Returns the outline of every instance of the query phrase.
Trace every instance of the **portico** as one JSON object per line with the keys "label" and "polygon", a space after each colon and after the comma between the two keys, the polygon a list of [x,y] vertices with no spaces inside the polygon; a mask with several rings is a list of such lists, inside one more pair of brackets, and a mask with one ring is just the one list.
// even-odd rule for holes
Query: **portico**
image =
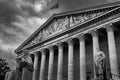
{"label": "portico", "polygon": [[[110,79],[110,77],[115,80],[119,80],[120,78],[115,75],[119,75],[119,66],[120,62],[117,60],[119,60],[117,56],[120,56],[116,53],[120,51],[116,48],[120,46],[116,44],[116,40],[117,40],[120,34],[118,25],[119,25],[120,18],[118,14],[119,14],[120,8],[114,5],[108,8],[95,9],[99,11],[97,13],[95,17],[94,11],[93,9],[93,14],[89,13],[89,11],[85,11],[90,14],[90,17],[87,16],[82,14],[82,12],[78,12],[69,14],[63,14],[54,16],[50,20],[54,19],[53,22],[48,22],[51,24],[46,28],[43,24],[43,29],[42,26],[36,35],[34,34],[35,37],[31,40],[30,39],[30,43],[23,47],[27,49],[28,49],[31,54],[34,54],[34,63],[33,80],[37,80],[36,77],[38,73],[38,68],[40,68],[39,75],[39,80],[90,80],[93,78],[97,78],[96,75],[95,62],[94,64],[95,58],[95,56],[98,48],[104,52],[106,57],[106,74],[109,79]],[[41,58],[40,60],[41,64],[39,65],[39,58],[40,56]],[[59,20],[60,18],[61,24],[58,24]],[[38,39],[43,39],[38,42],[37,43]],[[18,52],[23,51],[20,48]],[[69,21],[67,25],[67,23],[65,24],[66,21]],[[76,21],[72,21],[74,18]],[[102,11],[99,13],[100,10],[104,10]],[[63,20],[62,18],[61,20],[61,15],[62,15]],[[80,18],[77,17],[81,17],[81,20],[80,22]],[[54,28],[57,26],[59,28]],[[116,33],[118,33],[116,38]],[[77,20],[75,19],[79,19],[79,20]],[[112,74],[112,76],[109,75]]]}

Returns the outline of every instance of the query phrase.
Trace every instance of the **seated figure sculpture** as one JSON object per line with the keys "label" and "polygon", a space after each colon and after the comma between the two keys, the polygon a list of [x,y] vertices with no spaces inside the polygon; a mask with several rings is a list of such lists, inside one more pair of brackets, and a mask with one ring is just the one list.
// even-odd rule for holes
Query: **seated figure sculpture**
{"label": "seated figure sculpture", "polygon": [[33,63],[31,58],[27,50],[24,50],[24,54],[21,62],[22,68],[22,80],[32,80],[33,67]]}

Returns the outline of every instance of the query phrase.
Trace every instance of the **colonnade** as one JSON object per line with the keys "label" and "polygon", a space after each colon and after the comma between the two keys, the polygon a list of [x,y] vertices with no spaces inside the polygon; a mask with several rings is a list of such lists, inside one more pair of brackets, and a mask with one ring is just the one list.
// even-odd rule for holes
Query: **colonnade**
{"label": "colonnade", "polygon": [[[114,74],[118,75],[118,65],[116,49],[115,42],[114,34],[114,30],[112,24],[108,24],[104,27],[107,33],[108,43],[109,56],[110,62],[111,73]],[[80,34],[75,37],[76,38],[80,39],[79,40],[79,51],[80,57],[79,55],[80,61],[80,80],[87,80],[86,77],[87,77],[86,74],[86,54],[85,50],[86,52],[85,43],[85,37],[84,35],[86,34]],[[73,64],[74,66],[73,62],[74,58],[73,60],[74,49],[73,47],[74,43],[72,38],[71,38],[64,41],[68,43],[68,80],[73,80]],[[64,55],[63,50],[63,45],[61,41],[60,43],[56,44],[58,47],[58,61],[57,76],[57,80],[62,80],[63,74],[63,53]],[[48,76],[48,80],[53,80],[52,77],[53,79],[53,74],[54,68],[53,70],[54,62],[54,50],[53,46],[49,46],[51,47],[48,47],[50,55],[49,53],[49,55]],[[93,47],[93,58],[94,58],[97,52],[96,49],[99,48],[99,42],[98,33],[97,29],[93,29],[95,30],[90,31],[91,37],[92,35]],[[45,49],[41,49],[43,50],[40,50],[41,54],[41,58],[40,75],[39,80],[44,80],[45,71],[46,55],[47,55]],[[33,76],[33,80],[36,80],[37,69],[38,59],[38,55],[35,54],[34,63],[34,69]],[[95,78],[95,74],[94,72],[94,76]],[[95,70],[94,71],[95,73]]]}

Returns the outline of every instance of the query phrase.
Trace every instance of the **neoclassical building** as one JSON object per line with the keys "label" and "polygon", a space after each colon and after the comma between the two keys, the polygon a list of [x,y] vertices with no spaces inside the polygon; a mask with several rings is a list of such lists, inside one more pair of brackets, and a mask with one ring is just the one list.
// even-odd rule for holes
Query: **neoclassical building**
{"label": "neoclassical building", "polygon": [[30,55],[33,55],[32,60],[33,58],[34,65],[34,69],[32,79],[35,80],[94,80],[95,77],[96,79],[96,72],[94,64],[94,60],[95,56],[97,53],[97,49],[100,49],[100,51],[104,52],[105,56],[106,65],[105,69],[106,73],[106,80],[110,80],[111,77],[114,80],[120,80],[119,76],[120,70],[120,2],[116,2],[116,3],[105,4],[103,5],[91,7],[73,11],[70,11],[53,15],[41,26],[26,40],[15,50],[15,52],[18,56],[19,57],[23,55],[24,54],[23,52],[24,50],[28,50]]}

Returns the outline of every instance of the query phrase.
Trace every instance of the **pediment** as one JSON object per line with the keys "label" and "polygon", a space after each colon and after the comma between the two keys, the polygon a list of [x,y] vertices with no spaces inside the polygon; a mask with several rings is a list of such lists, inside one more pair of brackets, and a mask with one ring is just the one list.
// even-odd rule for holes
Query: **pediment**
{"label": "pediment", "polygon": [[25,49],[36,44],[41,42],[42,41],[47,39],[53,36],[66,30],[74,27],[75,26],[79,24],[79,25],[91,20],[98,17],[103,15],[109,12],[110,11],[114,10],[115,8],[119,7],[119,5],[117,6],[112,6],[101,8],[94,9],[82,11],[70,12],[69,14],[68,11],[65,15],[65,13],[53,15],[47,22],[46,20],[46,23],[41,26],[41,28],[36,31],[38,32],[33,33],[32,37],[29,38],[29,40],[27,40],[27,44],[24,43],[24,46],[22,45],[21,44],[22,48],[20,47],[17,49]]}

